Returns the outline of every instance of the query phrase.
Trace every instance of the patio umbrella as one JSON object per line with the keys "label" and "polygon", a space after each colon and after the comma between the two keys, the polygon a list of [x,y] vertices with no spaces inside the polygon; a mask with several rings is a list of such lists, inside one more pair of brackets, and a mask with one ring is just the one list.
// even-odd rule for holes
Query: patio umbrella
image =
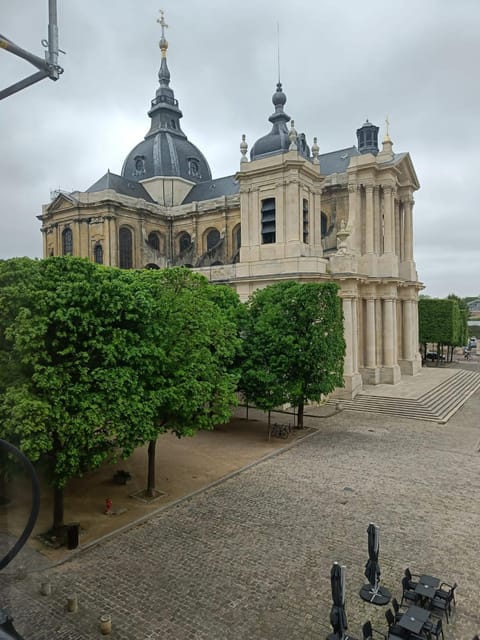
{"label": "patio umbrella", "polygon": [[375,524],[370,523],[367,530],[368,538],[368,560],[366,564],[364,574],[369,582],[369,585],[364,585],[360,591],[360,596],[364,599],[374,604],[383,605],[389,602],[391,595],[388,590],[380,586],[380,578],[381,572],[378,560],[379,552],[379,528]]}
{"label": "patio umbrella", "polygon": [[375,587],[378,583],[380,578],[380,567],[378,562],[379,548],[379,536],[378,527],[372,523],[370,523],[367,530],[368,540],[368,554],[369,558],[366,565],[364,574],[371,585]]}
{"label": "patio umbrella", "polygon": [[345,631],[347,628],[347,622],[345,610],[345,567],[340,565],[336,562],[334,562],[331,569],[331,583],[332,599],[333,603],[330,614],[330,622],[334,631],[329,637],[330,640],[336,638],[343,640]]}

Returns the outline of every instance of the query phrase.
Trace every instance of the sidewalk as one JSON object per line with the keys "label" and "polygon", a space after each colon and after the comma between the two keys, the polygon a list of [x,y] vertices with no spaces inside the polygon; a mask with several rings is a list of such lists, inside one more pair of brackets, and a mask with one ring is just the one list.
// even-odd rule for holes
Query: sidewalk
{"label": "sidewalk", "polygon": [[[156,460],[156,488],[161,495],[151,501],[134,496],[146,488],[147,446],[137,449],[128,460],[119,460],[116,464],[106,465],[79,478],[70,480],[65,492],[65,523],[80,522],[80,549],[114,532],[153,514],[166,506],[207,486],[265,457],[281,450],[311,433],[310,429],[294,430],[287,439],[272,437],[268,442],[266,414],[250,408],[248,421],[245,408],[239,407],[229,424],[219,426],[212,431],[202,431],[192,438],[179,439],[173,434],[163,434],[158,438]],[[33,533],[24,549],[7,568],[6,572],[42,569],[71,557],[72,552],[63,547],[56,549],[48,547],[36,537],[52,525],[52,489],[41,479],[41,504],[39,516]],[[9,495],[11,502],[0,509],[0,553],[20,534],[28,517],[30,505],[30,488],[27,479],[16,478]],[[125,485],[114,484],[113,475],[119,468],[129,472],[132,479]],[[283,414],[272,413],[272,422],[287,423],[293,418]],[[112,499],[112,515],[105,515],[106,498]],[[329,416],[332,412],[331,408],[324,407],[320,410]]]}
{"label": "sidewalk", "polygon": [[[32,536],[24,549],[6,569],[5,573],[41,570],[69,558],[80,550],[117,531],[128,527],[150,517],[167,506],[291,445],[311,433],[322,417],[331,415],[333,410],[331,404],[318,407],[306,407],[305,430],[294,430],[287,440],[274,437],[267,441],[266,413],[250,408],[247,421],[245,408],[239,407],[230,423],[218,427],[213,431],[198,432],[193,438],[179,439],[171,434],[164,434],[158,438],[156,461],[156,488],[161,495],[150,502],[136,496],[146,487],[147,447],[140,448],[127,460],[104,466],[70,482],[65,491],[65,523],[80,522],[79,549],[71,552],[65,546],[58,549],[49,548],[35,536],[50,529],[52,518],[52,490],[46,483],[42,482],[40,514]],[[398,385],[380,385],[365,388],[365,394],[373,393],[378,396],[414,398],[439,385],[457,372],[458,362],[446,367],[424,367],[418,375],[405,379]],[[17,478],[12,488],[10,505],[0,508],[0,552],[6,541],[5,532],[19,536],[28,516],[30,501],[29,482]],[[131,479],[125,486],[114,484],[113,475],[119,468],[131,473]],[[272,422],[287,423],[292,421],[292,416],[280,413],[272,413]],[[112,515],[105,515],[106,498],[112,499]]]}

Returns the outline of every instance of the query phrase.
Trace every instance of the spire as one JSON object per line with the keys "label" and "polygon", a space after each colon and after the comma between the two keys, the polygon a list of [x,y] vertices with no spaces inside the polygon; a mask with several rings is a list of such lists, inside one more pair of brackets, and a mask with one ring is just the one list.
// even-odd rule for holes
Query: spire
{"label": "spire", "polygon": [[168,24],[165,21],[164,15],[164,11],[160,9],[160,18],[156,20],[161,26],[162,33],[161,34],[161,38],[159,42],[159,46],[161,51],[161,65],[158,76],[161,87],[168,87],[170,80],[170,73],[167,64],[166,55],[167,57],[168,42],[165,36],[165,29],[168,28]]}
{"label": "spire", "polygon": [[161,37],[159,42],[159,46],[161,51],[161,63],[158,75],[160,85],[156,91],[156,95],[151,104],[151,109],[148,114],[152,120],[151,127],[147,136],[154,134],[161,129],[174,133],[185,138],[185,134],[182,132],[179,120],[182,116],[182,113],[178,106],[178,100],[175,99],[174,92],[170,85],[170,73],[167,63],[167,58],[168,42],[165,35],[165,29],[169,28],[165,20],[164,11],[160,9],[160,16],[157,20],[161,27]]}

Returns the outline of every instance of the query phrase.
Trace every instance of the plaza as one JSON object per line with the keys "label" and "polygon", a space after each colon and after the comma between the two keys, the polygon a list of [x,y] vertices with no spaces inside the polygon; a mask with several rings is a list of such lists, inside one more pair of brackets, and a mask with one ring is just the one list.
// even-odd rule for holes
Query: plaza
{"label": "plaza", "polygon": [[[380,528],[380,561],[383,585],[399,600],[402,574],[407,565],[414,573],[428,573],[458,584],[457,605],[450,624],[444,624],[446,639],[469,640],[480,630],[478,560],[480,520],[479,428],[480,391],[476,390],[446,424],[347,409],[327,417],[314,417],[325,407],[309,411],[307,436],[220,482],[162,509],[146,520],[73,555],[70,560],[35,571],[35,551],[27,552],[31,570],[23,574],[14,568],[4,573],[1,597],[14,613],[16,629],[31,640],[80,640],[101,637],[98,622],[102,614],[112,615],[112,639],[224,640],[312,639],[325,638],[330,631],[330,570],[333,560],[345,564],[347,580],[346,608],[350,634],[361,638],[361,625],[369,618],[375,627],[385,631],[384,609],[361,601],[358,591],[365,582],[363,572],[367,557],[367,524],[374,521]],[[78,594],[79,612],[66,613],[65,604],[72,592]],[[417,378],[418,388],[435,380],[436,371],[424,370]],[[40,583],[51,581],[51,596],[40,595]],[[477,362],[453,365],[479,371]]]}

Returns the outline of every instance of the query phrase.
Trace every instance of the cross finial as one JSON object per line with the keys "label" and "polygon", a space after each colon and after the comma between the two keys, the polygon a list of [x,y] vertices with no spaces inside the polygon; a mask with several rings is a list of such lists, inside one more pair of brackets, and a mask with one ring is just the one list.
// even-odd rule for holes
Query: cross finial
{"label": "cross finial", "polygon": [[159,10],[160,16],[160,18],[156,21],[161,25],[162,33],[162,38],[165,38],[165,28],[168,28],[168,25],[165,21],[164,15],[164,11],[163,9]]}
{"label": "cross finial", "polygon": [[386,135],[389,136],[389,126],[390,122],[387,114],[385,121],[386,127]]}

